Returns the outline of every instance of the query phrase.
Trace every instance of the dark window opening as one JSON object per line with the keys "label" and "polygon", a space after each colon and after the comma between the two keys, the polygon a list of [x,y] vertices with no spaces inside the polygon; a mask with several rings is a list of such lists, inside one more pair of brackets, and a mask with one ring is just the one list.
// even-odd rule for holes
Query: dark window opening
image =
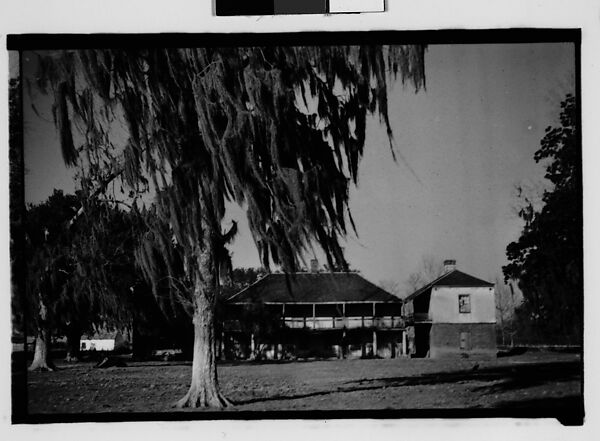
{"label": "dark window opening", "polygon": [[317,304],[315,307],[315,315],[318,317],[341,317],[343,314],[343,308],[341,304]]}
{"label": "dark window opening", "polygon": [[459,312],[462,313],[469,313],[471,312],[471,308],[470,295],[466,294],[462,294],[458,296],[459,306]]}
{"label": "dark window opening", "polygon": [[349,303],[345,305],[345,313],[346,317],[359,317],[364,316],[368,317],[373,316],[373,303]]}
{"label": "dark window opening", "polygon": [[305,317],[312,317],[313,313],[312,304],[285,304],[285,317],[298,317],[300,318]]}
{"label": "dark window opening", "polygon": [[402,305],[400,302],[396,303],[391,302],[389,303],[379,303],[375,304],[376,316],[380,317],[387,316],[400,316],[402,312]]}

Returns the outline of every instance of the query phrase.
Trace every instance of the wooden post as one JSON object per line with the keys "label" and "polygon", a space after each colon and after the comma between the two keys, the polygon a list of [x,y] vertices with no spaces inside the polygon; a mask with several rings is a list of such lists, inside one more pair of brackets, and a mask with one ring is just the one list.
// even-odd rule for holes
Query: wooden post
{"label": "wooden post", "polygon": [[376,358],[377,354],[377,334],[376,329],[373,329],[373,337],[372,341],[373,349],[373,357]]}
{"label": "wooden post", "polygon": [[253,333],[251,335],[250,343],[251,357],[254,357],[255,353],[255,337]]}
{"label": "wooden post", "polygon": [[402,355],[408,355],[407,352],[407,335],[406,330],[403,330],[402,333]]}
{"label": "wooden post", "polygon": [[285,326],[285,303],[283,303],[282,306],[281,321],[281,325],[283,329]]}
{"label": "wooden post", "polygon": [[221,360],[225,360],[225,333],[223,330],[221,333],[220,349],[219,354]]}
{"label": "wooden post", "polygon": [[316,329],[316,305],[317,304],[313,303],[313,309],[312,307],[313,315],[313,329]]}

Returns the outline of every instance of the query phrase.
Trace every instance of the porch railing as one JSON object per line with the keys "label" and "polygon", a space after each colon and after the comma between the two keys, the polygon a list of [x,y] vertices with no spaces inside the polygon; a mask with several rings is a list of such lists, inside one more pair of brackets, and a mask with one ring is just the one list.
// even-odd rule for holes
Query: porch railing
{"label": "porch railing", "polygon": [[[287,328],[294,329],[312,329],[316,330],[333,329],[349,329],[366,328],[389,329],[400,329],[404,327],[404,320],[398,316],[385,316],[381,317],[363,316],[361,317],[283,317],[282,322]],[[229,330],[239,329],[239,322],[236,320],[226,320],[224,329]]]}

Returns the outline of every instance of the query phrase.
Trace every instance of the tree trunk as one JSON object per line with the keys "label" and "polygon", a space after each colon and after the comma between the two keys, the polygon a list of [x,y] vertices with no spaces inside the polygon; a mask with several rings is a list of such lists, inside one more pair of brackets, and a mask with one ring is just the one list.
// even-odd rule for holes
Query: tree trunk
{"label": "tree trunk", "polygon": [[33,361],[29,368],[30,371],[38,370],[43,371],[54,371],[56,368],[50,358],[50,348],[51,344],[50,337],[50,332],[47,320],[47,309],[40,294],[39,301],[39,322],[38,322]]}
{"label": "tree trunk", "polygon": [[50,359],[49,355],[50,353],[50,333],[48,329],[38,329],[38,331],[35,342],[34,356],[33,361],[29,368],[30,371],[38,370],[43,371],[54,371],[56,368]]}
{"label": "tree trunk", "polygon": [[81,328],[77,323],[71,323],[67,329],[67,351],[65,361],[70,362],[77,362],[80,358],[80,354]]}
{"label": "tree trunk", "polygon": [[194,339],[192,373],[191,385],[186,395],[175,404],[178,408],[189,407],[194,408],[203,407],[222,408],[231,404],[220,392],[217,375],[216,360],[216,350],[214,305],[198,285],[195,289],[195,305],[193,321],[194,327]]}

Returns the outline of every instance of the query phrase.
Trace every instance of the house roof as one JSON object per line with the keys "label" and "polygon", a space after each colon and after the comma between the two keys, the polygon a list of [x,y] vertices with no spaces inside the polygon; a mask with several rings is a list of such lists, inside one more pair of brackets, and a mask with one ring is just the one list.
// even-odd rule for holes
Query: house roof
{"label": "house roof", "polygon": [[280,303],[301,303],[348,302],[400,302],[401,300],[365,279],[357,273],[296,273],[288,275],[284,274],[269,274],[233,296],[228,301],[235,303],[246,303],[258,301]]}
{"label": "house roof", "polygon": [[404,301],[409,301],[420,295],[428,292],[435,286],[466,287],[493,287],[493,284],[470,275],[458,270],[452,270],[414,292],[405,298]]}

